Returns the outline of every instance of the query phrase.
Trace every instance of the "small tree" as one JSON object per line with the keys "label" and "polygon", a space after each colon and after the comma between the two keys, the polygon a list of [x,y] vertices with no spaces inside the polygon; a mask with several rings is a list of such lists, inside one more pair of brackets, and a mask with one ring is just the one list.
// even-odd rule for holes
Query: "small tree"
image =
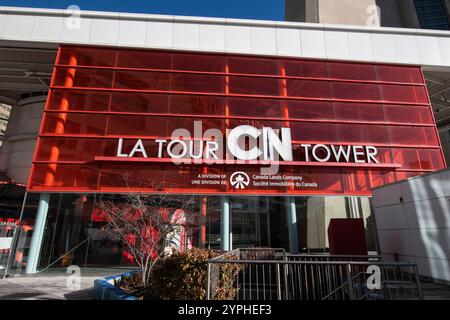
{"label": "small tree", "polygon": [[193,199],[181,196],[138,194],[127,194],[114,199],[100,199],[98,203],[99,208],[105,213],[108,229],[112,235],[122,241],[131,253],[140,269],[143,288],[148,286],[153,268],[162,257],[176,250],[181,245],[180,230],[187,226],[192,230],[197,228],[197,214],[191,210]]}

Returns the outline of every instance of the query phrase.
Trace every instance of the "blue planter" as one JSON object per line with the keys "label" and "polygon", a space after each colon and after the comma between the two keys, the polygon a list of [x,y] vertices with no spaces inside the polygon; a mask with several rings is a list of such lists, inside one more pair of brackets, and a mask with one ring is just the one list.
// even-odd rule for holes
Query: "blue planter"
{"label": "blue planter", "polygon": [[134,272],[128,272],[123,274],[106,277],[102,279],[98,279],[94,281],[94,286],[93,299],[96,300],[138,300],[137,297],[130,294],[119,288],[114,285],[114,280],[117,280],[124,276],[129,276]]}

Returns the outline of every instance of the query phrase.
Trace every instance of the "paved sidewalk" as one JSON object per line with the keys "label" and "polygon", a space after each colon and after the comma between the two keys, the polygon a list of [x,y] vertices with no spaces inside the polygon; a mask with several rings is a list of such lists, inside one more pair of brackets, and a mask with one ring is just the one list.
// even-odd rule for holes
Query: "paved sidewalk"
{"label": "paved sidewalk", "polygon": [[63,272],[62,270],[34,275],[17,275],[7,278],[0,279],[0,300],[46,300],[50,299],[63,300],[92,300],[93,283],[95,279],[124,272],[124,269],[82,269],[79,288],[71,286],[70,275]]}
{"label": "paved sidewalk", "polygon": [[450,286],[446,285],[439,284],[427,282],[422,282],[421,284],[425,300],[450,300]]}
{"label": "paved sidewalk", "polygon": [[[92,300],[93,280],[110,275],[119,274],[129,270],[120,268],[101,269],[91,268],[83,268],[81,271],[80,288],[71,288],[68,285],[69,275],[64,273],[66,270],[57,270],[53,269],[51,272],[34,275],[19,275],[9,278],[0,279],[0,300],[46,300],[50,299],[55,300]],[[450,300],[450,287],[443,285],[426,282],[422,282],[423,293],[426,300]]]}

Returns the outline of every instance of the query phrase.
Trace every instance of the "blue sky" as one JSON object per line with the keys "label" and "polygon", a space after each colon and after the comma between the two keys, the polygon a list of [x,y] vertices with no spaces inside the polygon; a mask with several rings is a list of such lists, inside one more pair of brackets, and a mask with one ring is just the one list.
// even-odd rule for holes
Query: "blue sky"
{"label": "blue sky", "polygon": [[284,0],[179,0],[85,0],[42,0],[38,1],[34,0],[0,0],[0,6],[13,6],[28,7],[51,8],[64,9],[71,5],[77,5],[83,10],[113,11],[181,15],[236,18],[258,19],[269,20],[284,20]]}

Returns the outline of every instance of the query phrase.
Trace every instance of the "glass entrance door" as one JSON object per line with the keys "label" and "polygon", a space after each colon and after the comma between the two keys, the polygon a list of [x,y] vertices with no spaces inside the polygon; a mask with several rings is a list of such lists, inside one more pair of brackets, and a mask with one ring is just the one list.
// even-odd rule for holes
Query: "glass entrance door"
{"label": "glass entrance door", "polygon": [[288,243],[288,233],[285,218],[285,202],[283,197],[231,197],[230,211],[232,246],[233,248],[268,247],[285,248]]}

